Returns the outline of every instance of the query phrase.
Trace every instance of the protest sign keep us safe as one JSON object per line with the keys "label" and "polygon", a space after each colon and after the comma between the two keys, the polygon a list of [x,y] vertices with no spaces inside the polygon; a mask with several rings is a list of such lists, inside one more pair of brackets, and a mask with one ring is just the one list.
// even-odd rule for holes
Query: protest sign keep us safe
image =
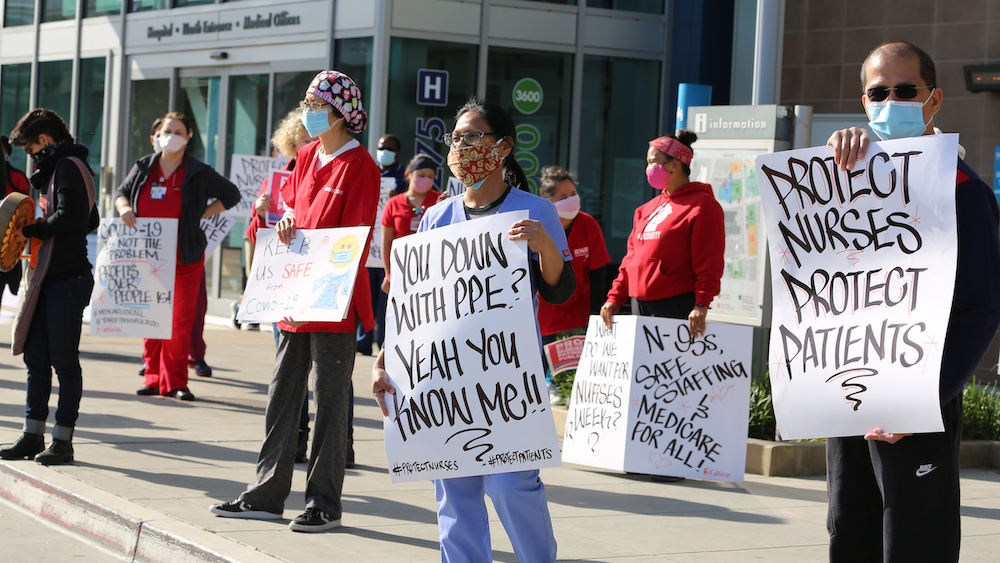
{"label": "protest sign keep us safe", "polygon": [[849,171],[841,171],[835,164],[831,146],[760,155],[756,160],[769,242],[773,312],[768,362],[778,428],[784,439],[862,435],[876,428],[895,434],[943,431],[938,394],[940,365],[954,287],[957,252],[955,194],[958,135],[931,135],[871,144],[865,156]]}
{"label": "protest sign keep us safe", "polygon": [[94,270],[95,282],[91,300],[90,335],[104,337],[139,337],[153,339],[171,339],[172,329],[173,295],[177,257],[177,219],[151,218],[137,218],[134,227],[126,227],[120,218],[102,219],[97,231],[97,256]]}
{"label": "protest sign keep us safe", "polygon": [[326,229],[297,229],[293,238],[288,244],[281,243],[274,229],[258,229],[250,276],[242,298],[237,318],[241,322],[276,322],[288,317],[298,321],[315,321],[338,322],[344,319],[350,306],[361,260],[370,227],[342,227]]}
{"label": "protest sign keep us safe", "polygon": [[692,340],[687,320],[617,315],[609,330],[599,316],[591,316],[582,356],[574,380],[563,443],[563,459],[567,462],[622,471],[726,481],[742,481],[745,468],[749,406],[752,327],[709,323],[704,337]]}
{"label": "protest sign keep us safe", "polygon": [[397,239],[392,246],[391,265],[392,281],[386,315],[385,365],[396,394],[386,396],[391,415],[384,421],[386,453],[392,483],[499,473],[560,465],[557,437],[546,388],[533,304],[526,242],[508,240],[508,230],[515,221],[527,217],[527,212],[510,212],[447,226]]}

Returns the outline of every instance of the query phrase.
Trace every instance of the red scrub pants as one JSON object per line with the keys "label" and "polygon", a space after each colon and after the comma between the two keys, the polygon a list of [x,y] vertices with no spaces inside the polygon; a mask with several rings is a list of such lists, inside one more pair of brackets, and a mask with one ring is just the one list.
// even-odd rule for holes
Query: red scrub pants
{"label": "red scrub pants", "polygon": [[176,266],[174,291],[172,329],[172,336],[170,340],[144,339],[143,359],[146,366],[144,385],[159,388],[161,394],[166,395],[178,389],[188,388],[188,354],[191,341],[191,333],[195,318],[199,288],[204,277],[204,262],[200,261],[196,263]]}

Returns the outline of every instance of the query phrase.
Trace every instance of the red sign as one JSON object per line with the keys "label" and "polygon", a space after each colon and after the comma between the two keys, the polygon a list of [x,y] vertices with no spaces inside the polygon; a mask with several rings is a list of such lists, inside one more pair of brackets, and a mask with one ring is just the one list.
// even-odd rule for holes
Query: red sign
{"label": "red sign", "polygon": [[578,366],[583,350],[585,340],[585,336],[573,336],[544,346],[546,357],[549,363],[551,373],[555,374],[564,371],[574,369]]}

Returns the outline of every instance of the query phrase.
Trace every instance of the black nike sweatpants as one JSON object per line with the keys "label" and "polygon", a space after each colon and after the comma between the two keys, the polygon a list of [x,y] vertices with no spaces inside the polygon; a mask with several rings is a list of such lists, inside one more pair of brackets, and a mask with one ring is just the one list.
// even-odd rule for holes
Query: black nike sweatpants
{"label": "black nike sweatpants", "polygon": [[941,408],[945,431],[941,433],[917,434],[903,438],[894,444],[878,441],[866,441],[862,437],[832,438],[827,440],[827,481],[829,500],[827,527],[830,535],[830,563],[921,563],[957,563],[959,559],[960,525],[959,451],[962,421],[962,401],[960,395]]}

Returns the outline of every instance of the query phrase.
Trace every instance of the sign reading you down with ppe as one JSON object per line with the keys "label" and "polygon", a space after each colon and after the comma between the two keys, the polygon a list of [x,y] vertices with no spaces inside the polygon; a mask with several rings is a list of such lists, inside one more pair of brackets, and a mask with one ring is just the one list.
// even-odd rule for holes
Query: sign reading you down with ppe
{"label": "sign reading you down with ppe", "polygon": [[390,414],[384,422],[386,451],[391,481],[401,482],[500,473],[560,465],[557,438],[546,388],[534,312],[526,242],[508,240],[509,227],[528,214],[521,210],[464,222],[400,238],[392,246],[391,261],[392,281],[386,315],[385,365],[396,394],[386,396]]}
{"label": "sign reading you down with ppe", "polygon": [[350,306],[360,264],[370,227],[345,227],[325,229],[297,229],[293,238],[288,244],[281,243],[274,229],[258,229],[251,273],[241,303],[237,319],[241,322],[274,322],[289,317],[296,321],[315,321],[338,322],[344,319]]}
{"label": "sign reading you down with ppe", "polygon": [[575,376],[563,442],[563,459],[567,462],[628,472],[725,481],[742,481],[745,470],[749,403],[752,327],[709,323],[704,337],[692,340],[687,320],[617,315],[609,330],[600,317],[591,315],[582,357]]}

